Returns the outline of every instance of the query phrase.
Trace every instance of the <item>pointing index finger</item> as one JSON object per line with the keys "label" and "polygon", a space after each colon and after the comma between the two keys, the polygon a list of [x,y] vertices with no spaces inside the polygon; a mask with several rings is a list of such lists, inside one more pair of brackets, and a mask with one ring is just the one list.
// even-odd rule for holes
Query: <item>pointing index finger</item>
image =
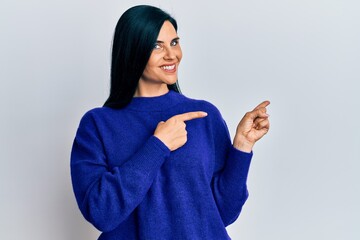
{"label": "pointing index finger", "polygon": [[182,114],[176,115],[174,116],[179,120],[184,121],[188,121],[193,119],[202,118],[207,116],[207,113],[202,111],[195,111],[193,112],[187,112]]}
{"label": "pointing index finger", "polygon": [[266,107],[270,104],[270,101],[266,100],[267,101],[264,101],[254,108],[254,110],[255,110]]}

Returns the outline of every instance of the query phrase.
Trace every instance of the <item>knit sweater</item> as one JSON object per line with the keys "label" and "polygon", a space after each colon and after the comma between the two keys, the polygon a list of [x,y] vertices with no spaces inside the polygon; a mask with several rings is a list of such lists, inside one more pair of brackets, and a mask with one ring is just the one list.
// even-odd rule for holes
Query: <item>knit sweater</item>
{"label": "knit sweater", "polygon": [[[164,239],[195,240],[199,239],[214,240],[230,239],[225,228],[237,219],[248,196],[246,182],[252,154],[240,151],[233,147],[226,124],[217,108],[208,102],[191,99],[173,91],[156,97],[134,97],[128,106],[121,109],[102,107],[90,110],[83,116],[76,134],[71,154],[71,174],[74,193],[80,210],[85,218],[101,231],[100,240],[139,239],[154,240]],[[159,139],[153,135],[158,123],[166,120],[175,115],[192,111],[204,111],[208,113],[207,117],[186,121],[187,143],[173,152]]]}

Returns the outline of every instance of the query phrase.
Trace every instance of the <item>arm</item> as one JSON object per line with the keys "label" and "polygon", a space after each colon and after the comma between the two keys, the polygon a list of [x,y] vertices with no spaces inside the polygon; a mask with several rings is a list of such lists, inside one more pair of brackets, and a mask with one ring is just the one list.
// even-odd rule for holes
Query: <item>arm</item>
{"label": "arm", "polygon": [[248,194],[246,183],[249,168],[252,155],[252,149],[256,141],[262,138],[269,130],[269,125],[268,115],[265,108],[271,103],[266,101],[257,106],[252,112],[247,112],[238,125],[233,144],[231,143],[227,127],[219,112],[217,117],[219,123],[215,125],[215,153],[216,160],[218,166],[215,171],[212,183],[214,197],[218,205],[219,211],[225,225],[226,226],[235,221],[241,211],[241,209],[247,198]]}
{"label": "arm", "polygon": [[246,184],[248,173],[252,156],[252,152],[250,153],[243,152],[236,149],[232,146],[228,130],[225,122],[221,119],[217,122],[214,133],[215,145],[215,168],[211,185],[215,201],[225,226],[227,226],[235,221],[239,215],[244,204],[248,197],[247,185]]}
{"label": "arm", "polygon": [[80,209],[85,218],[101,231],[110,231],[116,228],[123,220],[127,218],[143,199],[150,187],[155,177],[161,166],[170,153],[170,151],[156,136],[151,136],[144,144],[130,159],[120,166],[112,168],[108,166],[101,139],[94,121],[91,115],[87,114],[82,119],[74,141],[71,156],[71,174],[74,192]]}

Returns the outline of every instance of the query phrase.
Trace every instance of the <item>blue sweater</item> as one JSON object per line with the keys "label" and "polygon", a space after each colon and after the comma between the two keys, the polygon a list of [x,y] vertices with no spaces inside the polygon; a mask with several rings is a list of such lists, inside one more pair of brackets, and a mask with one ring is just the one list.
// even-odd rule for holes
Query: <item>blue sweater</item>
{"label": "blue sweater", "polygon": [[[166,95],[155,97],[135,97],[128,106],[120,110],[104,107],[93,109],[86,113],[81,120],[73,145],[71,156],[71,174],[73,187],[78,205],[85,218],[101,231],[100,240],[137,239],[153,240],[164,239],[195,240],[199,239],[214,240],[230,239],[225,228],[236,220],[248,196],[246,182],[252,154],[239,151],[232,146],[227,127],[220,113],[215,106],[205,101],[191,99],[170,90]],[[184,146],[172,152],[153,134],[159,121],[165,121],[175,115],[191,111],[204,111],[208,113],[208,117],[186,121],[188,140]]]}

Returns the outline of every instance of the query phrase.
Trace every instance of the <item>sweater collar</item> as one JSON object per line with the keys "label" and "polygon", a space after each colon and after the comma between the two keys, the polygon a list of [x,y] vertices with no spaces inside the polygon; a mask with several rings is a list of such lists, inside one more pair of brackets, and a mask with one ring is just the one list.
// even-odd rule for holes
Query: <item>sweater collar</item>
{"label": "sweater collar", "polygon": [[182,95],[172,90],[169,90],[166,94],[158,96],[152,97],[133,97],[131,101],[126,107],[126,109],[128,109],[140,111],[162,111],[170,108],[174,106],[180,102],[182,98]]}

